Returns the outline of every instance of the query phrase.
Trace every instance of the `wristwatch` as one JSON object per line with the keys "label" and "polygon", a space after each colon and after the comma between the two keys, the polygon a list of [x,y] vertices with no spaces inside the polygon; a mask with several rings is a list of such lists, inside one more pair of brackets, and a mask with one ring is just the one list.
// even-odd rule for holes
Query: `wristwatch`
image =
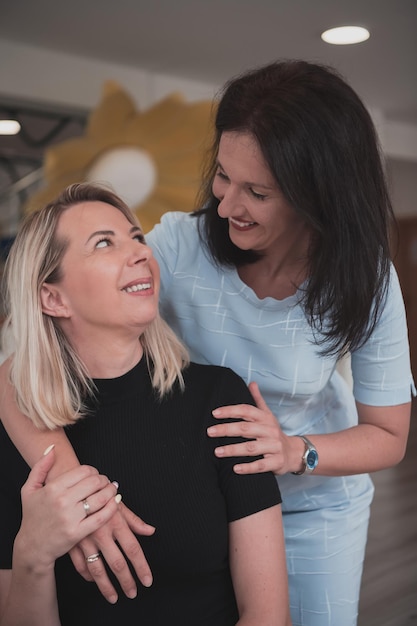
{"label": "wristwatch", "polygon": [[296,472],[292,472],[292,474],[297,475],[301,475],[306,472],[310,473],[318,466],[319,456],[317,450],[311,441],[306,437],[301,435],[297,435],[304,441],[305,447],[305,451],[302,457],[304,468],[300,471]]}

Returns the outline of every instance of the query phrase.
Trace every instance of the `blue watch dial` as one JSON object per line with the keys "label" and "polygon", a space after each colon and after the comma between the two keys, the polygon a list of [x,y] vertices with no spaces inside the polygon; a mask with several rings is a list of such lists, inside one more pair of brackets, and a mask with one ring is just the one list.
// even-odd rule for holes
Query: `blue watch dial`
{"label": "blue watch dial", "polygon": [[310,450],[308,453],[306,460],[306,464],[308,468],[312,470],[317,466],[318,462],[318,454],[316,450]]}

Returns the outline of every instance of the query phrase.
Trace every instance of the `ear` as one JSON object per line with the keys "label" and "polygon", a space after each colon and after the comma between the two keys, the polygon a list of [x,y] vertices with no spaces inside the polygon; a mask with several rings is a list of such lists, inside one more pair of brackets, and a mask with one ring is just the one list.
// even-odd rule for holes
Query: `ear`
{"label": "ear", "polygon": [[42,308],[42,312],[52,317],[66,318],[70,317],[70,310],[60,290],[58,285],[45,283],[42,286],[40,294]]}

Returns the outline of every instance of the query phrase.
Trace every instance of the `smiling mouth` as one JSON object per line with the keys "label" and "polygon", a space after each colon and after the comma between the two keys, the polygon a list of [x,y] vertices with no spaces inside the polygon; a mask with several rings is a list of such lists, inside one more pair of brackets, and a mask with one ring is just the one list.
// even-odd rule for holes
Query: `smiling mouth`
{"label": "smiling mouth", "polygon": [[229,221],[233,226],[238,228],[239,229],[246,229],[252,227],[257,224],[255,223],[257,222],[241,221],[230,216]]}
{"label": "smiling mouth", "polygon": [[151,289],[151,285],[150,281],[145,283],[139,283],[131,285],[128,286],[122,289],[122,291],[129,293],[144,291]]}

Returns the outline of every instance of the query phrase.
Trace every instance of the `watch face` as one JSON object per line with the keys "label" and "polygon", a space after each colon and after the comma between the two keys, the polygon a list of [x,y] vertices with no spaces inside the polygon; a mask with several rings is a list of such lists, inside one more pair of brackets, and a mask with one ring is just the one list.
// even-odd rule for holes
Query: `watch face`
{"label": "watch face", "polygon": [[310,450],[308,453],[306,460],[306,464],[308,469],[310,470],[314,470],[318,463],[318,454],[316,450]]}

